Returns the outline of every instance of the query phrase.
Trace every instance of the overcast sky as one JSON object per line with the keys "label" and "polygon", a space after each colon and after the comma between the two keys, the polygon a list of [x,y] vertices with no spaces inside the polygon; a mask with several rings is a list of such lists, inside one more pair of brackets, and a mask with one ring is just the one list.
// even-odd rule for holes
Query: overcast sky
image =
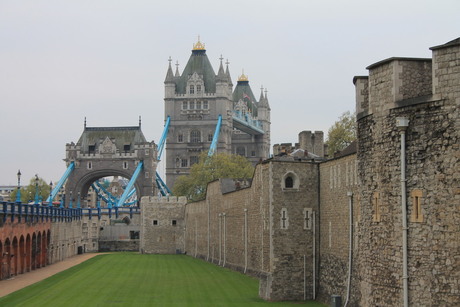
{"label": "overcast sky", "polygon": [[303,130],[327,130],[343,112],[354,109],[355,97],[352,79],[355,75],[367,75],[367,66],[391,56],[431,58],[430,47],[445,43],[460,36],[460,0],[315,1],[307,0],[268,1],[250,0],[219,1],[215,0],[176,1],[54,0],[0,0],[0,96],[1,116],[0,185],[16,185],[16,172],[21,169],[24,184],[37,173],[46,180],[58,181],[65,170],[65,144],[77,141],[82,133],[85,115],[89,126],[137,126],[138,116],[142,116],[142,129],[147,139],[158,142],[164,126],[164,81],[170,56],[184,68],[199,34],[206,47],[208,57],[217,73],[220,55],[227,59],[234,84],[244,68],[257,99],[262,85],[267,88],[271,111],[271,143],[297,142],[298,133]]}

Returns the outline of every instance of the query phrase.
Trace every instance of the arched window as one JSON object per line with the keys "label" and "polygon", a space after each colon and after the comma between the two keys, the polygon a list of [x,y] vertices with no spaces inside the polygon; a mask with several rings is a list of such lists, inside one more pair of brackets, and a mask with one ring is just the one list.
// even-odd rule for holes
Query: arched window
{"label": "arched window", "polygon": [[192,130],[190,133],[190,142],[193,143],[197,143],[201,142],[201,134],[199,130]]}
{"label": "arched window", "polygon": [[285,179],[285,188],[293,188],[294,184],[294,181],[292,177],[291,176],[287,176]]}
{"label": "arched window", "polygon": [[281,184],[283,189],[288,190],[298,190],[300,186],[298,175],[291,171],[289,171],[282,177],[282,181]]}

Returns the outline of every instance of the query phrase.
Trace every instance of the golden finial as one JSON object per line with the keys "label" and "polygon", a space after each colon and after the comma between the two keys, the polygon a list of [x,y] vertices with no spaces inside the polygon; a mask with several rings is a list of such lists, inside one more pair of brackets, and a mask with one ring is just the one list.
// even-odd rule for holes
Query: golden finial
{"label": "golden finial", "polygon": [[242,72],[242,75],[239,76],[238,81],[248,81],[248,76],[244,74],[244,69]]}
{"label": "golden finial", "polygon": [[197,44],[196,42],[193,46],[193,50],[205,50],[205,44],[200,41],[200,36],[198,36],[198,39]]}

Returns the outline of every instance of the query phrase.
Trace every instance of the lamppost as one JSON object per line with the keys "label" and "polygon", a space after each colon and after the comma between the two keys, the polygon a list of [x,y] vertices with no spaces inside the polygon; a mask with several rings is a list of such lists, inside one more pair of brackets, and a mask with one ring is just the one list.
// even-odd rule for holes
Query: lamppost
{"label": "lamppost", "polygon": [[52,195],[53,183],[51,180],[49,185],[50,187],[49,202],[49,206],[52,206]]}
{"label": "lamppost", "polygon": [[38,187],[39,179],[37,173],[35,176],[35,204],[38,204],[39,202],[39,198]]}
{"label": "lamppost", "polygon": [[19,203],[21,202],[21,196],[20,187],[20,183],[21,173],[19,169],[17,175],[18,180],[17,193],[16,198],[16,202]]}

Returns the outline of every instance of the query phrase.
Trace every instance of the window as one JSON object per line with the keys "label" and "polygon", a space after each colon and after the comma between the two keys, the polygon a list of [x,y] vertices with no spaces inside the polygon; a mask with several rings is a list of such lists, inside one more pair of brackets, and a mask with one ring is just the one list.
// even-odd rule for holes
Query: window
{"label": "window", "polygon": [[256,152],[255,151],[251,151],[251,156],[254,157],[256,156]]}
{"label": "window", "polygon": [[201,85],[198,85],[196,86],[197,94],[199,94],[201,93]]}
{"label": "window", "polygon": [[153,220],[153,224],[154,226],[158,225],[158,220]]}
{"label": "window", "polygon": [[195,109],[195,102],[191,101],[189,104],[189,109],[191,110]]}
{"label": "window", "polygon": [[199,162],[198,156],[191,156],[190,159],[190,166],[194,165],[194,164],[198,163],[198,160]]}
{"label": "window", "polygon": [[192,130],[190,133],[190,142],[193,143],[197,143],[201,142],[201,134],[199,130]]}
{"label": "window", "polygon": [[145,149],[144,155],[145,154],[147,156],[150,154],[149,149]]}
{"label": "window", "polygon": [[176,226],[177,225],[177,221],[176,220],[172,220],[172,226]]}
{"label": "window", "polygon": [[201,103],[202,102],[198,101],[196,103],[196,107],[197,111],[199,109],[201,109]]}
{"label": "window", "polygon": [[213,134],[208,134],[208,142],[212,142],[213,138]]}
{"label": "window", "polygon": [[188,159],[181,159],[181,167],[188,167]]}
{"label": "window", "polygon": [[237,146],[236,153],[236,154],[242,156],[246,156],[246,152],[245,147],[241,146],[239,146],[238,148]]}
{"label": "window", "polygon": [[140,238],[140,231],[130,231],[130,238],[131,240],[135,240]]}
{"label": "window", "polygon": [[423,217],[421,205],[421,201],[423,194],[422,190],[413,190],[412,192],[411,190],[412,206],[412,210],[410,220],[412,222],[423,222]]}
{"label": "window", "polygon": [[304,208],[304,229],[307,230],[311,229],[312,227],[312,209],[310,208]]}
{"label": "window", "polygon": [[183,110],[187,110],[188,108],[188,103],[189,102],[185,101],[182,103],[182,108]]}
{"label": "window", "polygon": [[203,101],[203,109],[208,109],[208,101]]}
{"label": "window", "polygon": [[128,163],[129,162],[125,161],[123,163],[123,169],[128,169]]}
{"label": "window", "polygon": [[95,147],[97,146],[93,145],[89,145],[88,150],[90,154],[93,153],[95,153]]}
{"label": "window", "polygon": [[189,92],[190,94],[194,94],[194,85],[190,85],[189,88]]}
{"label": "window", "polygon": [[181,143],[183,142],[183,135],[184,134],[180,133],[178,135],[178,142]]}
{"label": "window", "polygon": [[379,222],[381,221],[380,210],[381,203],[380,202],[380,196],[379,192],[374,192],[372,198],[372,204],[374,213],[373,214],[373,221],[375,222]]}
{"label": "window", "polygon": [[283,229],[288,229],[289,223],[288,219],[287,210],[286,208],[282,208],[280,216],[280,228]]}
{"label": "window", "polygon": [[292,177],[291,176],[287,176],[285,179],[285,188],[293,188],[294,182]]}
{"label": "window", "polygon": [[125,152],[130,151],[130,146],[131,148],[130,144],[125,144],[124,147],[123,146]]}
{"label": "window", "polygon": [[281,184],[283,189],[287,191],[289,190],[293,191],[297,191],[298,190],[300,186],[300,182],[298,177],[294,172],[290,171],[291,172],[287,172],[283,177]]}
{"label": "window", "polygon": [[92,162],[87,162],[87,169],[90,170],[92,169]]}

